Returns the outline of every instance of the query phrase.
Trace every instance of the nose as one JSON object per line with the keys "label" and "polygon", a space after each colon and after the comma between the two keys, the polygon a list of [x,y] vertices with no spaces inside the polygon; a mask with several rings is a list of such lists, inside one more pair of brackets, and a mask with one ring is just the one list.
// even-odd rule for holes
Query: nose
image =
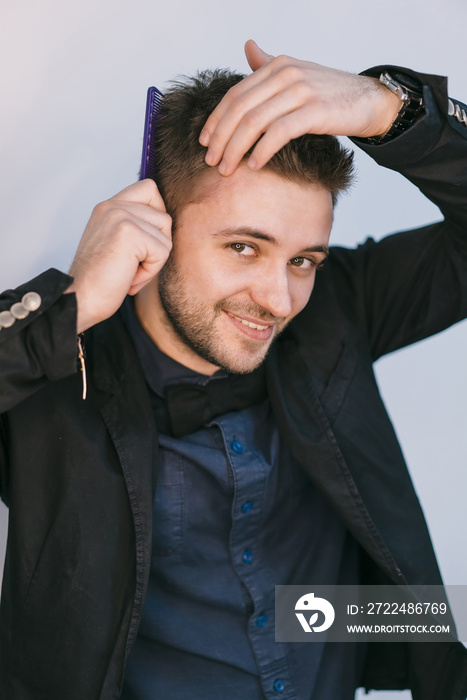
{"label": "nose", "polygon": [[292,297],[290,291],[287,270],[268,269],[256,276],[254,282],[250,287],[250,294],[253,301],[266,310],[276,318],[285,318],[292,313]]}

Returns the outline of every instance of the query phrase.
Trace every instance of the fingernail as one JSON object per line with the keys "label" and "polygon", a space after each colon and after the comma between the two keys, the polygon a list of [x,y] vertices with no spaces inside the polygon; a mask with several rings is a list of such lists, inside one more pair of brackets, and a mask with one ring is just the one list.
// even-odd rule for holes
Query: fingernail
{"label": "fingernail", "polygon": [[203,129],[201,133],[199,138],[199,142],[204,146],[208,146],[210,138],[210,136],[209,132],[205,129]]}
{"label": "fingernail", "polygon": [[257,165],[257,161],[256,160],[252,155],[249,159],[247,164],[250,169],[256,169]]}
{"label": "fingernail", "polygon": [[208,150],[205,157],[205,162],[209,165],[211,165],[213,161],[213,154],[210,148]]}
{"label": "fingernail", "polygon": [[227,170],[227,166],[224,160],[222,160],[218,167],[220,174],[225,175]]}

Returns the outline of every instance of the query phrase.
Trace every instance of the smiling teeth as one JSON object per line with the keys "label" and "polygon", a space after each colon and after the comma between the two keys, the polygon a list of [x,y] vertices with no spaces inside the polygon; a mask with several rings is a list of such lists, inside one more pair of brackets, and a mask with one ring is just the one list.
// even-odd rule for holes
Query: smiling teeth
{"label": "smiling teeth", "polygon": [[252,323],[238,317],[232,314],[232,316],[243,324],[253,329],[264,330],[265,330],[270,326],[265,326]]}

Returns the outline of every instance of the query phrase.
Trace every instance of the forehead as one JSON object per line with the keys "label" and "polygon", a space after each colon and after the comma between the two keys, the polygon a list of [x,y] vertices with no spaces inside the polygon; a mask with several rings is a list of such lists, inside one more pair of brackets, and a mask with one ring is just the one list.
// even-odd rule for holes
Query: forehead
{"label": "forehead", "polygon": [[252,171],[246,165],[242,165],[229,177],[220,176],[216,167],[203,173],[195,185],[188,203],[183,208],[179,216],[178,227],[191,228],[201,224],[205,233],[213,232],[226,227],[251,228],[257,230],[264,230],[280,238],[293,236],[320,238],[320,242],[327,243],[332,223],[333,213],[331,193],[323,187],[307,183],[301,184],[287,180],[267,170]]}

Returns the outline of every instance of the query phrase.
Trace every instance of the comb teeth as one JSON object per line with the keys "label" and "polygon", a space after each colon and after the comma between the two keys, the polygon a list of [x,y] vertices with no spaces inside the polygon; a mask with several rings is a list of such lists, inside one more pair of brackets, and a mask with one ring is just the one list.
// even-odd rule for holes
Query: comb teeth
{"label": "comb teeth", "polygon": [[155,147],[155,138],[157,122],[161,112],[163,95],[156,87],[149,87],[147,95],[146,112],[144,130],[142,158],[141,164],[140,179],[149,178],[156,180],[157,170],[157,165]]}

